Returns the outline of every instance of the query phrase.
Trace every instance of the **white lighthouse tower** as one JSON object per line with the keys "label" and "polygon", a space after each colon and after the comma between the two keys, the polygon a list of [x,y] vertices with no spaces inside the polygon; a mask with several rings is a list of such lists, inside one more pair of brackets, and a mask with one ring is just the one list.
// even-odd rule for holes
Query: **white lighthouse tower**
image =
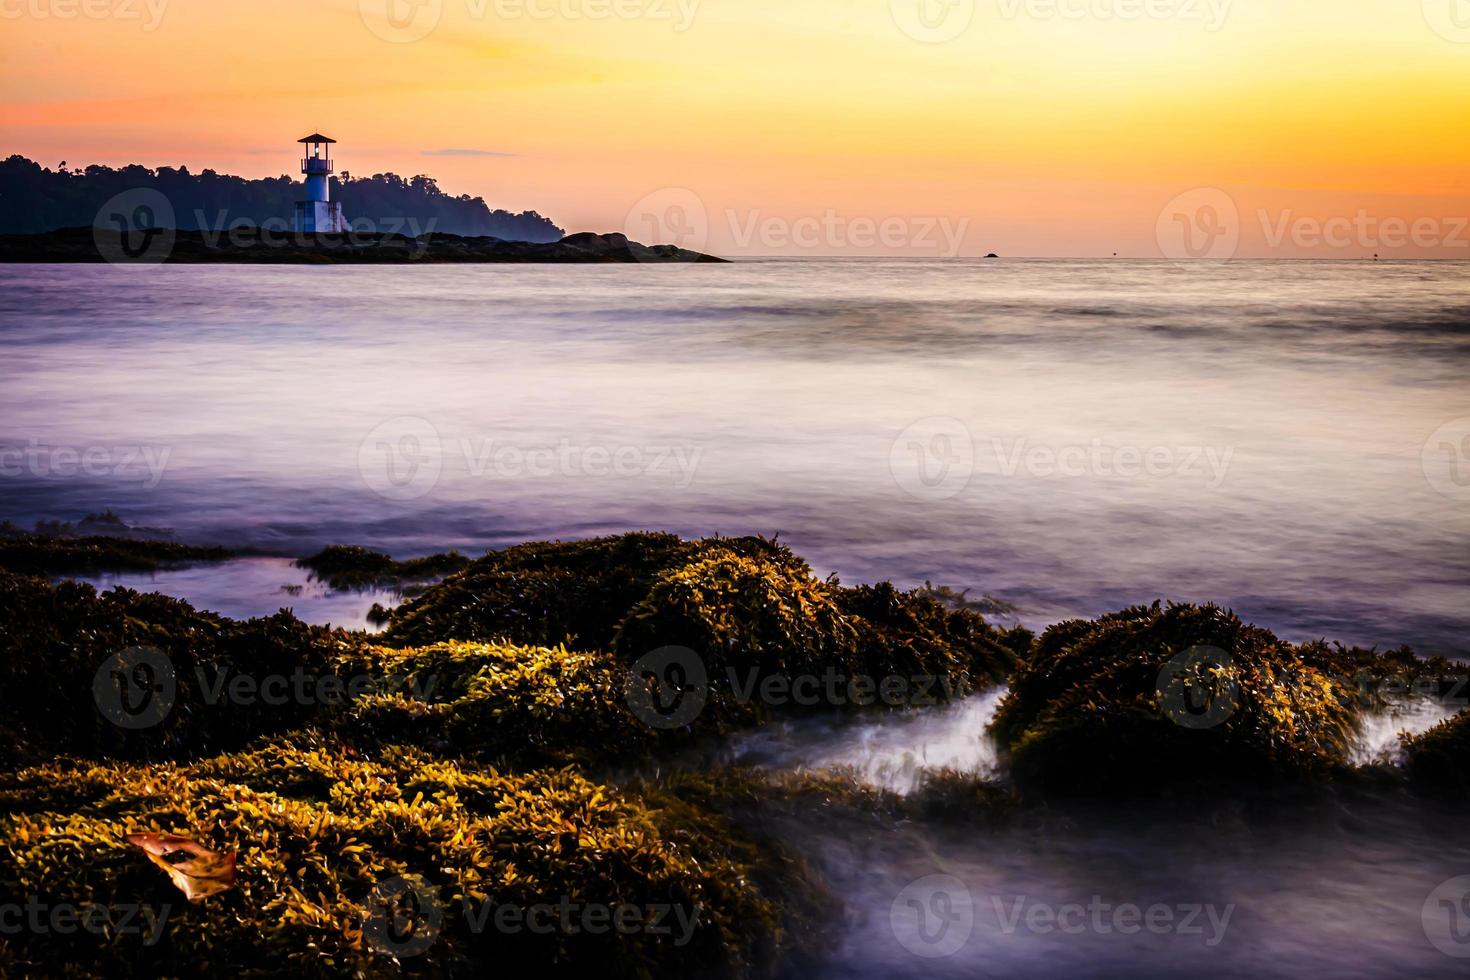
{"label": "white lighthouse tower", "polygon": [[340,204],[330,201],[329,177],[334,171],[328,147],[337,141],[319,134],[313,134],[297,141],[307,145],[306,154],[302,161],[302,171],[305,176],[305,200],[296,202],[295,227],[298,232],[325,232],[340,233],[348,230]]}

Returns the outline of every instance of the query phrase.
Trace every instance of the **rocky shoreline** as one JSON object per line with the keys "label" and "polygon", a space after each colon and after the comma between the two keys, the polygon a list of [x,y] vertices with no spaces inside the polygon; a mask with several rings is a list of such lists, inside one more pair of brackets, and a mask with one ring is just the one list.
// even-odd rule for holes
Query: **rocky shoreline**
{"label": "rocky shoreline", "polygon": [[[267,618],[233,621],[171,598],[41,578],[65,566],[219,559],[169,543],[11,534],[0,563],[0,889],[52,904],[173,903],[165,942],[134,934],[0,937],[0,969],[130,976],[291,971],[306,976],[479,975],[487,970],[636,977],[789,975],[823,948],[842,901],[781,832],[790,821],[855,820],[874,830],[924,818],[973,831],[1080,801],[1296,800],[1305,794],[1388,793],[1421,800],[1470,797],[1470,714],[1404,741],[1405,765],[1353,766],[1349,738],[1374,707],[1407,691],[1450,703],[1464,665],[1317,643],[1291,645],[1217,607],[1155,604],[1032,632],[1000,629],[940,592],[822,580],[789,548],[759,537],[688,539],[657,533],[520,545],[470,560],[453,553],[403,563],[361,548],[333,548],[303,562],[345,586],[429,574],[444,575],[393,612],[383,635],[305,625],[286,610]],[[800,714],[917,711],[1009,685],[991,732],[1006,764],[999,778],[938,771],[908,797],[873,788],[842,772],[777,773],[718,764],[690,768],[677,760],[751,726]],[[522,909],[563,895],[606,909],[686,911],[682,945],[647,929],[552,934],[472,928],[484,903]],[[129,840],[181,840],[237,862],[218,892],[187,904]],[[388,883],[432,924],[423,946],[383,932],[373,910]],[[267,677],[308,679],[283,701],[264,698]],[[817,678],[815,701],[801,699],[801,678]]]}
{"label": "rocky shoreline", "polygon": [[151,229],[123,232],[83,226],[34,235],[0,235],[0,263],[94,263],[141,264],[178,263],[335,264],[498,263],[605,264],[725,263],[725,259],[668,245],[644,245],[619,234],[578,233],[553,243],[532,243],[434,233],[415,237],[378,233],[315,234],[247,227],[218,231]]}

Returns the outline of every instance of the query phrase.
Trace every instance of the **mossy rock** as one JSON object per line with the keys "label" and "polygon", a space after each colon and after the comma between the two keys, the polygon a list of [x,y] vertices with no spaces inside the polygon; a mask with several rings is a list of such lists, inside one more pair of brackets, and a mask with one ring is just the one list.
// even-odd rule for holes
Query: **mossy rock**
{"label": "mossy rock", "polygon": [[612,648],[628,662],[662,646],[685,646],[704,656],[712,674],[726,666],[752,666],[768,672],[795,672],[819,669],[830,663],[856,667],[857,631],[839,606],[837,589],[812,577],[808,568],[744,555],[729,549],[716,549],[659,577],[641,601],[632,607],[618,629]]}
{"label": "mossy rock", "polygon": [[[362,635],[305,625],[285,610],[273,617],[236,621],[200,611],[177,599],[119,588],[99,595],[91,586],[65,581],[54,586],[41,579],[0,571],[0,710],[12,736],[0,751],[12,759],[66,752],[122,757],[184,757],[241,745],[253,737],[297,726],[314,714],[318,706],[291,701],[281,704],[224,697],[220,685],[243,673],[253,676],[329,673],[338,657],[365,642]],[[141,727],[116,724],[105,712],[93,685],[109,683],[109,671],[121,674],[112,696],[129,698],[126,708],[165,709],[160,716],[137,715]],[[138,649],[150,649],[145,676],[133,673],[134,662],[116,659]],[[171,685],[151,696],[126,684]]]}
{"label": "mossy rock", "polygon": [[455,551],[402,561],[397,561],[387,554],[355,546],[329,546],[313,556],[298,561],[296,565],[310,570],[333,589],[342,590],[387,587],[441,578],[467,567],[471,559]]}
{"label": "mossy rock", "polygon": [[[651,788],[641,796],[596,783],[568,769],[509,774],[473,769],[410,749],[388,748],[370,758],[303,732],[253,750],[189,765],[95,766],[63,762],[0,776],[0,891],[47,903],[169,906],[161,935],[23,932],[0,938],[0,968],[33,975],[150,976],[281,975],[324,977],[538,975],[627,977],[766,976],[798,940],[814,936],[815,920],[785,915],[787,909],[832,911],[777,842],[752,840],[726,821]],[[654,906],[679,906],[696,924],[679,934],[505,930],[471,926],[483,906],[556,906],[563,897],[582,906],[637,907],[651,919]],[[192,904],[124,837],[141,831],[183,835],[216,852],[237,852],[236,887]],[[372,897],[382,882],[409,881],[424,907],[439,910],[438,923],[416,933],[429,941],[414,949],[381,941]]]}
{"label": "mossy rock", "polygon": [[398,742],[422,744],[481,759],[513,761],[521,765],[622,762],[649,752],[658,736],[671,741],[676,734],[657,732],[634,717],[626,704],[626,668],[605,652],[501,644],[455,642],[411,649],[371,648],[343,658],[337,666],[341,674],[377,678],[382,686],[326,720],[343,738],[370,750],[373,745]]}
{"label": "mossy rock", "polygon": [[1426,795],[1462,801],[1470,798],[1470,710],[1464,710],[1431,730],[1404,740],[1407,770],[1413,787]]}
{"label": "mossy rock", "polygon": [[946,679],[958,691],[980,691],[1004,683],[1029,651],[1030,634],[1023,631],[1008,633],[997,632],[980,614],[964,609],[949,609],[931,595],[921,591],[901,592],[888,582],[840,590],[837,603],[851,619],[858,636],[858,658],[869,672],[901,676],[929,675]]}
{"label": "mossy rock", "polygon": [[0,568],[23,574],[48,576],[67,575],[91,575],[106,572],[149,572],[168,567],[194,563],[223,561],[235,556],[235,552],[223,548],[190,546],[171,541],[92,535],[78,537],[20,533],[0,534]]}
{"label": "mossy rock", "polygon": [[1470,666],[1441,657],[1420,658],[1407,646],[1387,651],[1351,647],[1314,640],[1296,648],[1301,657],[1310,664],[1352,686],[1361,710],[1379,709],[1391,706],[1407,697],[1418,697],[1462,703],[1464,698],[1470,695]]}
{"label": "mossy rock", "polygon": [[[891,585],[850,589],[815,579],[809,566],[785,547],[762,538],[711,538],[693,542],[662,534],[631,534],[580,542],[528,544],[489,554],[395,611],[383,640],[391,646],[421,647],[448,640],[565,648],[578,653],[610,650],[629,666],[656,649],[681,646],[697,654],[710,681],[716,728],[756,721],[768,714],[744,685],[780,675],[906,680],[904,691],[957,696],[995,685],[1011,671],[1031,638],[997,633],[974,611],[948,610],[930,596],[896,591]],[[733,669],[742,690],[737,698],[729,677]]]}
{"label": "mossy rock", "polygon": [[396,610],[383,639],[392,645],[421,646],[448,640],[503,641],[543,646],[565,645],[578,650],[608,649],[619,623],[664,571],[684,565],[712,546],[799,564],[786,548],[758,538],[714,539],[710,542],[686,542],[671,534],[635,533],[583,541],[524,544],[488,554]]}
{"label": "mossy rock", "polygon": [[1012,678],[1012,689],[1000,706],[992,731],[1009,760],[1011,776],[1024,792],[1045,796],[1142,795],[1188,791],[1207,792],[1231,786],[1278,783],[1326,774],[1343,763],[1358,720],[1351,685],[1323,671],[1293,646],[1215,606],[1156,605],[1125,610],[1092,622],[1070,621],[1046,631],[1029,661]]}

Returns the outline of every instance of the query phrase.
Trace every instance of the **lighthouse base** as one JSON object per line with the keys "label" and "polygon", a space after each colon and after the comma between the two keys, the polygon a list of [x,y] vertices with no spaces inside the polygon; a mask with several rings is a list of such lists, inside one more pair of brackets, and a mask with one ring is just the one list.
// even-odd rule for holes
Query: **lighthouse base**
{"label": "lighthouse base", "polygon": [[295,209],[295,230],[299,232],[344,233],[349,230],[339,203],[319,201],[296,202]]}

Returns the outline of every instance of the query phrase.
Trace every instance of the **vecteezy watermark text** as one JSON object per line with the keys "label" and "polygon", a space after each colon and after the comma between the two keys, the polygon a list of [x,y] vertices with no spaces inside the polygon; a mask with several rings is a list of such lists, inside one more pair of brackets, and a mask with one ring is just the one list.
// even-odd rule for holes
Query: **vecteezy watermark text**
{"label": "vecteezy watermark text", "polygon": [[95,20],[142,21],[142,31],[154,32],[162,21],[170,0],[0,0],[0,20],[26,19],[69,21],[80,19]]}
{"label": "vecteezy watermark text", "polygon": [[1212,33],[1223,28],[1230,15],[1233,0],[998,0],[1001,16],[1006,19],[1028,18],[1042,20],[1135,22],[1145,20],[1193,22],[1203,24],[1205,31]]}
{"label": "vecteezy watermark text", "polygon": [[425,39],[437,29],[444,17],[446,9],[452,9],[476,23],[491,18],[503,21],[523,20],[540,21],[638,21],[671,25],[676,34],[692,29],[701,0],[358,0],[359,13],[364,24],[373,35],[392,43],[412,43]]}
{"label": "vecteezy watermark text", "polygon": [[[219,248],[224,241],[236,249],[259,247],[270,248],[307,247],[320,243],[320,233],[300,230],[292,222],[280,216],[272,216],[260,221],[244,216],[231,217],[226,209],[211,215],[197,208],[194,213],[195,226],[199,228],[205,248]],[[400,236],[414,241],[416,250],[422,252],[428,248],[439,219],[435,217],[422,221],[416,217],[387,217],[376,220],[364,217],[354,218],[340,235],[344,244],[354,246],[377,244],[383,236]]]}
{"label": "vecteezy watermark text", "polygon": [[140,935],[145,946],[154,946],[161,938],[173,908],[168,902],[155,906],[142,903],[92,903],[81,905],[63,902],[47,902],[36,896],[28,896],[24,902],[0,902],[0,935],[16,935],[21,933],[71,935],[79,931],[102,937]]}
{"label": "vecteezy watermark text", "polygon": [[1202,478],[1209,489],[1217,489],[1225,482],[1235,449],[1204,446],[1185,447],[1167,446],[1107,446],[1098,438],[1087,444],[1056,447],[1029,444],[1027,439],[1018,439],[1008,445],[1004,440],[996,439],[991,443],[1002,475],[1012,477],[1021,473],[1040,478],[1079,478],[1091,476],[1134,478]]}
{"label": "vecteezy watermark text", "polygon": [[673,445],[582,445],[563,438],[554,444],[528,445],[489,438],[464,438],[447,445],[434,425],[421,417],[403,416],[379,424],[363,439],[358,452],[358,471],[368,489],[387,499],[401,502],[422,498],[437,486],[449,457],[456,457],[472,479],[628,478],[651,477],[670,481],[675,489],[683,490],[692,485],[703,455],[702,447]]}
{"label": "vecteezy watermark text", "polygon": [[1211,903],[1154,903],[1146,905],[1132,902],[1113,903],[1093,895],[1089,901],[1057,904],[1031,901],[1025,896],[991,896],[991,903],[1003,933],[1010,935],[1022,931],[1037,935],[1136,935],[1142,933],[1199,937],[1205,948],[1214,948],[1223,941],[1236,907],[1233,902],[1222,907]]}
{"label": "vecteezy watermark text", "polygon": [[1342,215],[1323,218],[1298,214],[1289,208],[1276,214],[1261,208],[1257,215],[1267,247],[1277,250],[1287,244],[1304,249],[1328,248],[1342,250],[1388,250],[1412,247],[1423,249],[1470,249],[1470,216],[1442,217],[1423,216],[1413,217],[1376,215],[1365,209],[1359,209],[1351,216]]}
{"label": "vecteezy watermark text", "polygon": [[849,216],[829,208],[820,215],[792,217],[766,215],[758,209],[743,213],[732,209],[725,212],[731,240],[742,252],[800,250],[818,252],[869,251],[879,249],[892,252],[910,252],[952,259],[961,251],[970,222],[969,218],[954,220],[947,217]]}
{"label": "vecteezy watermark text", "polygon": [[[461,910],[466,930],[476,935],[491,931],[506,935],[526,933],[538,935],[645,935],[669,938],[676,947],[687,946],[699,927],[703,906],[678,903],[604,903],[587,901],[564,895],[554,902],[546,901],[527,904],[489,900],[462,903]],[[364,938],[372,948],[404,959],[419,955],[431,947],[444,927],[446,911],[434,887],[417,875],[404,875],[380,881],[364,904]]]}
{"label": "vecteezy watermark text", "polygon": [[908,883],[890,905],[889,924],[896,941],[913,955],[929,960],[952,956],[967,945],[980,913],[991,911],[1001,934],[1130,936],[1145,933],[1163,936],[1196,937],[1205,948],[1214,948],[1223,942],[1236,908],[1235,904],[1114,902],[1095,895],[1085,902],[1039,902],[1022,895],[989,895],[987,901],[979,901],[964,882],[950,874],[932,874]]}
{"label": "vecteezy watermark text", "polygon": [[[758,704],[770,707],[922,707],[942,705],[967,696],[973,691],[965,678],[945,675],[911,674],[870,675],[847,672],[830,665],[821,673],[768,672],[756,667],[740,668],[731,664],[718,679],[734,704],[749,706]],[[687,647],[666,645],[640,658],[627,672],[625,687],[626,703],[633,714],[651,728],[665,730],[683,727],[695,721],[707,703],[711,689],[711,676],[703,658]]]}
{"label": "vecteezy watermark text", "polygon": [[[366,697],[404,693],[416,700],[428,703],[437,687],[436,675],[316,674],[298,666],[290,673],[246,674],[225,667],[215,668],[195,664],[192,673],[193,687],[205,706],[287,706],[343,705]],[[93,695],[100,714],[119,727],[136,731],[163,723],[176,704],[180,677],[169,655],[153,647],[133,647],[105,659],[93,676]]]}
{"label": "vecteezy watermark text", "polygon": [[0,478],[14,478],[28,475],[38,477],[68,477],[83,476],[141,483],[145,489],[155,489],[162,480],[172,451],[170,446],[54,445],[32,438],[25,445],[0,442]]}

